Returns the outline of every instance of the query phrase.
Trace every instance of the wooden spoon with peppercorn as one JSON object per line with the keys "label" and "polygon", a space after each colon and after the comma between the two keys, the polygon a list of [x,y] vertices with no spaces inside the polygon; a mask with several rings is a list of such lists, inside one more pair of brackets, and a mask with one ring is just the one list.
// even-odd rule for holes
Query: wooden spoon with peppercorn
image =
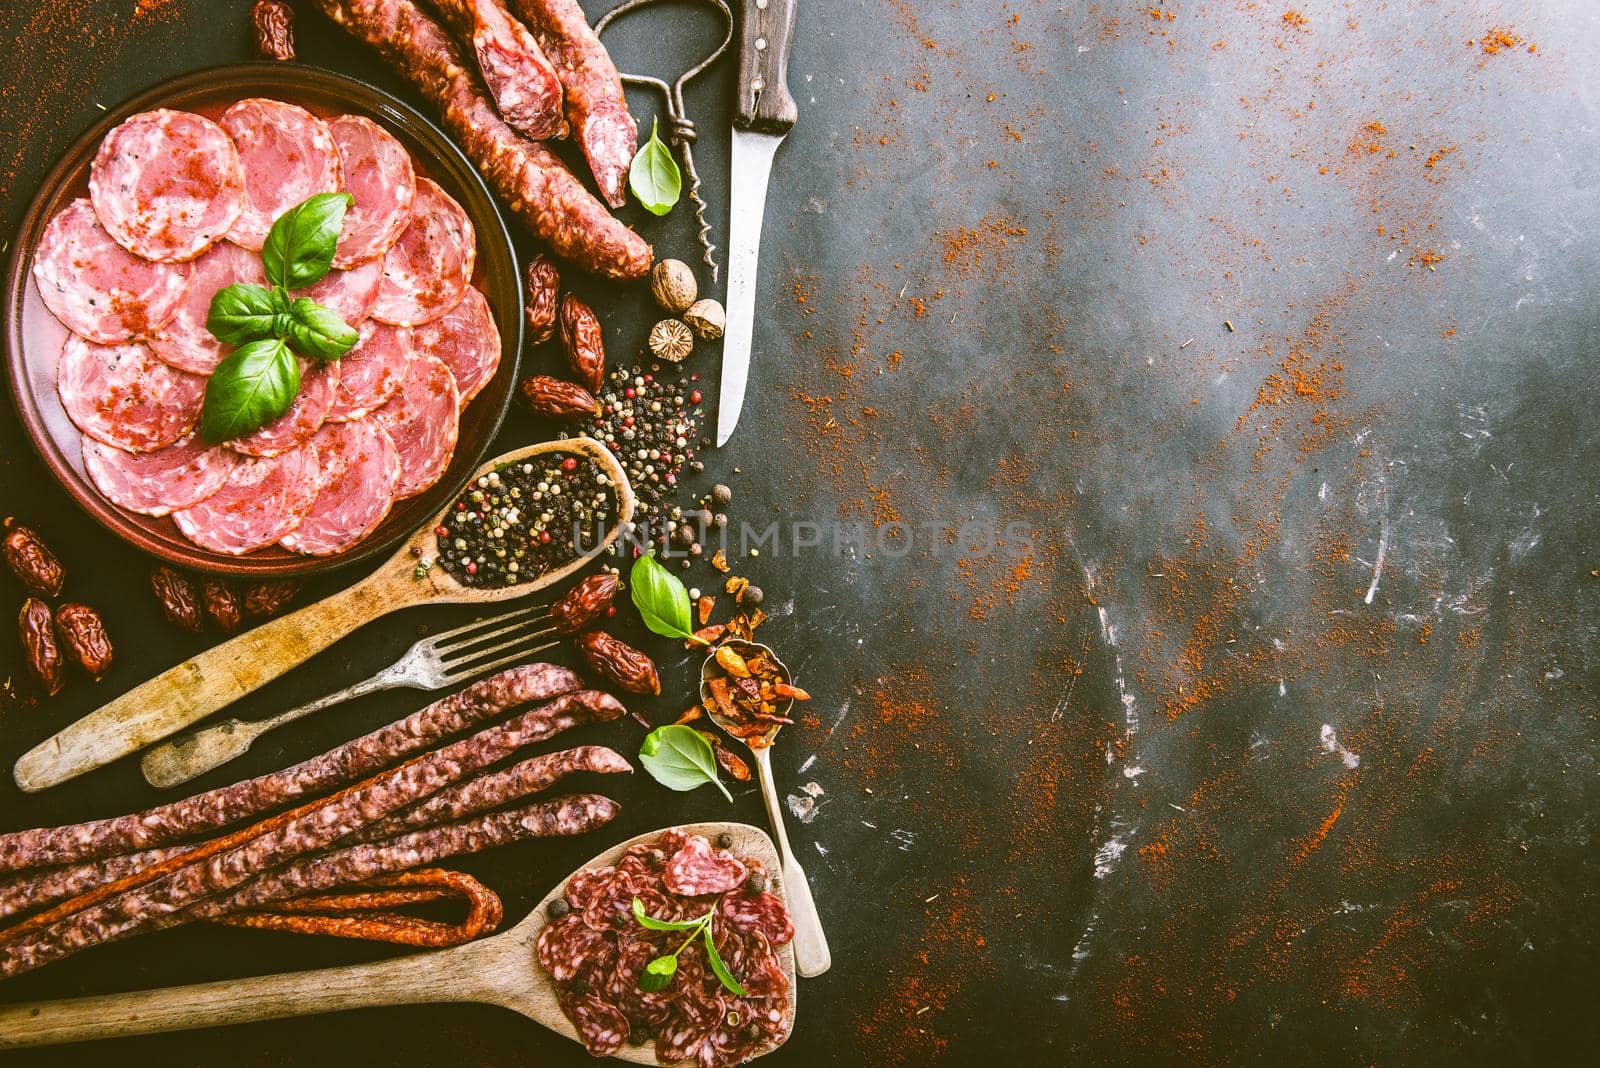
{"label": "wooden spoon with peppercorn", "polygon": [[788,902],[795,929],[794,948],[799,973],[807,978],[821,975],[831,967],[831,952],[804,871],[790,845],[771,766],[771,749],[782,725],[791,721],[788,717],[797,696],[809,697],[792,685],[792,675],[770,647],[753,641],[730,639],[719,644],[706,659],[701,670],[700,694],[703,706],[720,729],[744,742],[752,753],[769,819],[777,840],[782,863],[781,872],[788,894]]}
{"label": "wooden spoon with peppercorn", "polygon": [[[25,753],[13,768],[17,785],[26,792],[38,792],[133,753],[221,709],[292,669],[364,624],[400,609],[430,603],[487,604],[526,596],[572,577],[614,543],[634,513],[635,498],[625,472],[605,445],[585,436],[534,444],[496,456],[477,470],[462,497],[416,534],[372,574],[343,591],[235,637],[180,664],[87,715]],[[562,501],[562,486],[584,486],[607,498],[604,535],[594,544],[580,544],[555,522],[581,516],[575,504],[547,503],[541,514],[504,501],[517,500]],[[457,514],[480,514],[502,525],[492,528],[480,522],[457,524]],[[503,565],[490,547],[507,548],[510,558]],[[510,569],[519,550],[530,566]],[[591,522],[601,518],[590,494]],[[560,461],[539,461],[563,453]],[[457,525],[469,532],[451,534]]]}
{"label": "wooden spoon with peppercorn", "polygon": [[[539,965],[534,947],[540,932],[551,919],[551,904],[563,895],[570,876],[559,881],[525,919],[503,933],[453,948],[358,965],[94,997],[0,1006],[0,1049],[91,1040],[275,1019],[368,1007],[453,1002],[482,1003],[506,1007],[576,1042],[578,1032],[560,1009],[554,979]],[[682,832],[724,841],[736,856],[756,858],[770,871],[778,867],[778,856],[771,839],[759,828],[742,823],[714,822],[677,827]],[[786,1034],[791,1030],[796,1006],[795,958],[788,944],[775,951],[788,980]],[[630,845],[656,839],[664,832],[654,831],[614,845],[576,870],[580,871],[614,865]],[[611,1056],[631,1063],[656,1064],[653,1040],[621,1046]],[[771,885],[770,891],[787,902],[794,885],[782,878]]]}

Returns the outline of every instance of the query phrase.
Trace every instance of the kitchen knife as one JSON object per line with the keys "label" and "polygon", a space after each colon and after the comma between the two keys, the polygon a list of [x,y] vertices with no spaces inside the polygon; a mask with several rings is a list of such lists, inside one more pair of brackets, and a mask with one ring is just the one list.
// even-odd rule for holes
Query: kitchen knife
{"label": "kitchen knife", "polygon": [[797,119],[797,109],[786,83],[789,50],[797,0],[741,0],[741,40],[737,97],[732,138],[728,292],[716,444],[720,447],[730,439],[741,411],[750,369],[753,319],[761,230],[769,175],[775,151]]}

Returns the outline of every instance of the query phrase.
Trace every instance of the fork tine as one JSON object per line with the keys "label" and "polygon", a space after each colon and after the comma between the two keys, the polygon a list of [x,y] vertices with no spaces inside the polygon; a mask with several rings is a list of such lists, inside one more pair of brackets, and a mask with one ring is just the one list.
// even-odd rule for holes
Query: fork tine
{"label": "fork tine", "polygon": [[[516,663],[533,654],[557,646],[559,642],[551,641],[529,648],[521,649],[494,660],[484,663],[456,664],[446,668],[443,674],[448,683],[457,683]],[[511,646],[508,645],[494,651],[498,652]]]}
{"label": "fork tine", "polygon": [[[512,610],[495,616],[476,619],[470,622],[424,639],[435,649],[457,646],[476,637],[486,637],[490,635],[474,633],[493,626],[519,621],[525,621],[547,610],[545,606],[532,606]],[[460,637],[464,641],[454,641]]]}
{"label": "fork tine", "polygon": [[[546,637],[556,633],[556,628],[551,626],[535,630],[529,629],[526,623],[513,624],[491,633],[475,636],[448,649],[440,651],[440,661],[447,664],[460,662],[495,653],[517,642]],[[500,639],[492,644],[485,644],[496,638]]]}

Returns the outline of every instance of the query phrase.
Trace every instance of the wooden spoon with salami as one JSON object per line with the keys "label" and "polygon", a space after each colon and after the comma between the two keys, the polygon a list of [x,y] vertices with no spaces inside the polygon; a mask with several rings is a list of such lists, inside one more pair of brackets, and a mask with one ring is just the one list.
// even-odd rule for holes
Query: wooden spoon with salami
{"label": "wooden spoon with salami", "polygon": [[402,608],[429,603],[489,603],[525,596],[570,578],[613,544],[634,513],[634,495],[623,470],[607,448],[591,438],[576,437],[528,446],[493,458],[474,473],[473,481],[509,463],[556,452],[587,456],[608,476],[616,494],[616,520],[600,543],[562,566],[515,585],[468,587],[441,568],[418,569],[419,560],[438,560],[440,553],[436,528],[450,509],[424,527],[371,575],[343,591],[242,634],[200,654],[115,699],[32,748],[18,760],[13,771],[17,785],[26,792],[38,792],[133,753],[225,707],[296,666],[364,624]]}
{"label": "wooden spoon with salami", "polygon": [[[505,933],[459,947],[360,965],[106,996],[0,1006],[0,1049],[81,1041],[275,1019],[369,1007],[448,1002],[486,1003],[508,1008],[577,1043],[579,1034],[558,1005],[556,983],[538,962],[535,946],[549,920],[548,905],[566,890],[568,879],[562,878],[527,917]],[[764,831],[746,824],[717,822],[682,826],[676,830],[714,840],[726,833],[733,854],[757,859],[770,872],[780,868],[776,847]],[[577,870],[582,871],[615,865],[629,846],[657,839],[663,832],[654,831],[615,845]],[[791,945],[776,952],[788,982],[787,1010],[791,1024],[795,1010],[795,964]],[[656,1064],[654,1042],[618,1048],[613,1057],[637,1064]],[[771,892],[786,901],[787,886],[774,882]]]}

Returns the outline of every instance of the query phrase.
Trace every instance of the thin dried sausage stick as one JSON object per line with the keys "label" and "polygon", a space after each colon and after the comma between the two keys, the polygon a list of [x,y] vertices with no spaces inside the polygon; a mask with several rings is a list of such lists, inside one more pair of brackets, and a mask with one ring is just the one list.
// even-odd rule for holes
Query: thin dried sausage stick
{"label": "thin dried sausage stick", "polygon": [[540,701],[577,690],[580,684],[575,673],[550,663],[517,666],[479,681],[404,718],[294,766],[129,815],[51,828],[41,828],[0,835],[0,871],[11,871],[110,856],[194,836],[247,819],[309,795],[368,776],[391,763],[519,705]]}
{"label": "thin dried sausage stick", "polygon": [[599,828],[614,819],[621,807],[609,798],[592,794],[575,794],[482,815],[458,823],[410,832],[382,842],[359,844],[295,862],[278,871],[264,874],[227,896],[202,901],[180,916],[163,918],[160,927],[264,905],[398,871],[533,838],[578,835]]}
{"label": "thin dried sausage stick", "polygon": [[637,146],[637,127],[628,111],[621,78],[608,53],[575,0],[514,0],[516,12],[541,44],[565,90],[566,113],[604,199],[615,209],[624,206],[626,176]]}
{"label": "thin dried sausage stick", "polygon": [[391,816],[359,833],[356,840],[377,841],[411,830],[458,821],[468,816],[509,804],[546,789],[569,774],[583,771],[604,774],[631,773],[632,767],[619,753],[602,746],[583,746],[534,757],[500,770],[477,776],[436,793],[411,809]]}
{"label": "thin dried sausage stick", "polygon": [[626,711],[613,697],[601,702],[553,702],[421,756],[296,812],[267,821],[275,826],[242,844],[185,864],[185,857],[173,858],[169,865],[184,864],[150,882],[108,898],[96,891],[96,903],[56,920],[54,915],[77,904],[75,898],[46,914],[54,920],[37,931],[29,920],[27,933],[0,945],[0,976],[19,974],[99,943],[115,940],[159,924],[161,917],[176,914],[201,899],[224,893],[260,874],[316,851],[527,746],[580,723],[615,719]]}
{"label": "thin dried sausage stick", "polygon": [[440,111],[443,122],[484,177],[530,229],[560,257],[596,274],[617,279],[639,278],[649,270],[653,256],[649,244],[611,215],[603,204],[586,189],[561,160],[542,145],[523,138],[500,118],[447,33],[409,0],[317,0],[320,7],[336,23],[377,50],[396,72],[414,84]]}
{"label": "thin dried sausage stick", "polygon": [[[438,869],[425,869],[380,877],[363,885],[373,889],[295,899],[278,903],[272,909],[218,916],[211,923],[376,941],[426,948],[442,948],[468,942],[496,928],[504,917],[499,897],[477,880],[461,872]],[[468,906],[468,916],[454,925],[377,910],[459,896]]]}
{"label": "thin dried sausage stick", "polygon": [[567,124],[563,114],[563,89],[554,67],[528,29],[510,16],[499,0],[432,0],[432,7],[455,34],[459,42],[468,46],[477,60],[477,71],[503,119],[519,132],[535,140],[566,137]]}

